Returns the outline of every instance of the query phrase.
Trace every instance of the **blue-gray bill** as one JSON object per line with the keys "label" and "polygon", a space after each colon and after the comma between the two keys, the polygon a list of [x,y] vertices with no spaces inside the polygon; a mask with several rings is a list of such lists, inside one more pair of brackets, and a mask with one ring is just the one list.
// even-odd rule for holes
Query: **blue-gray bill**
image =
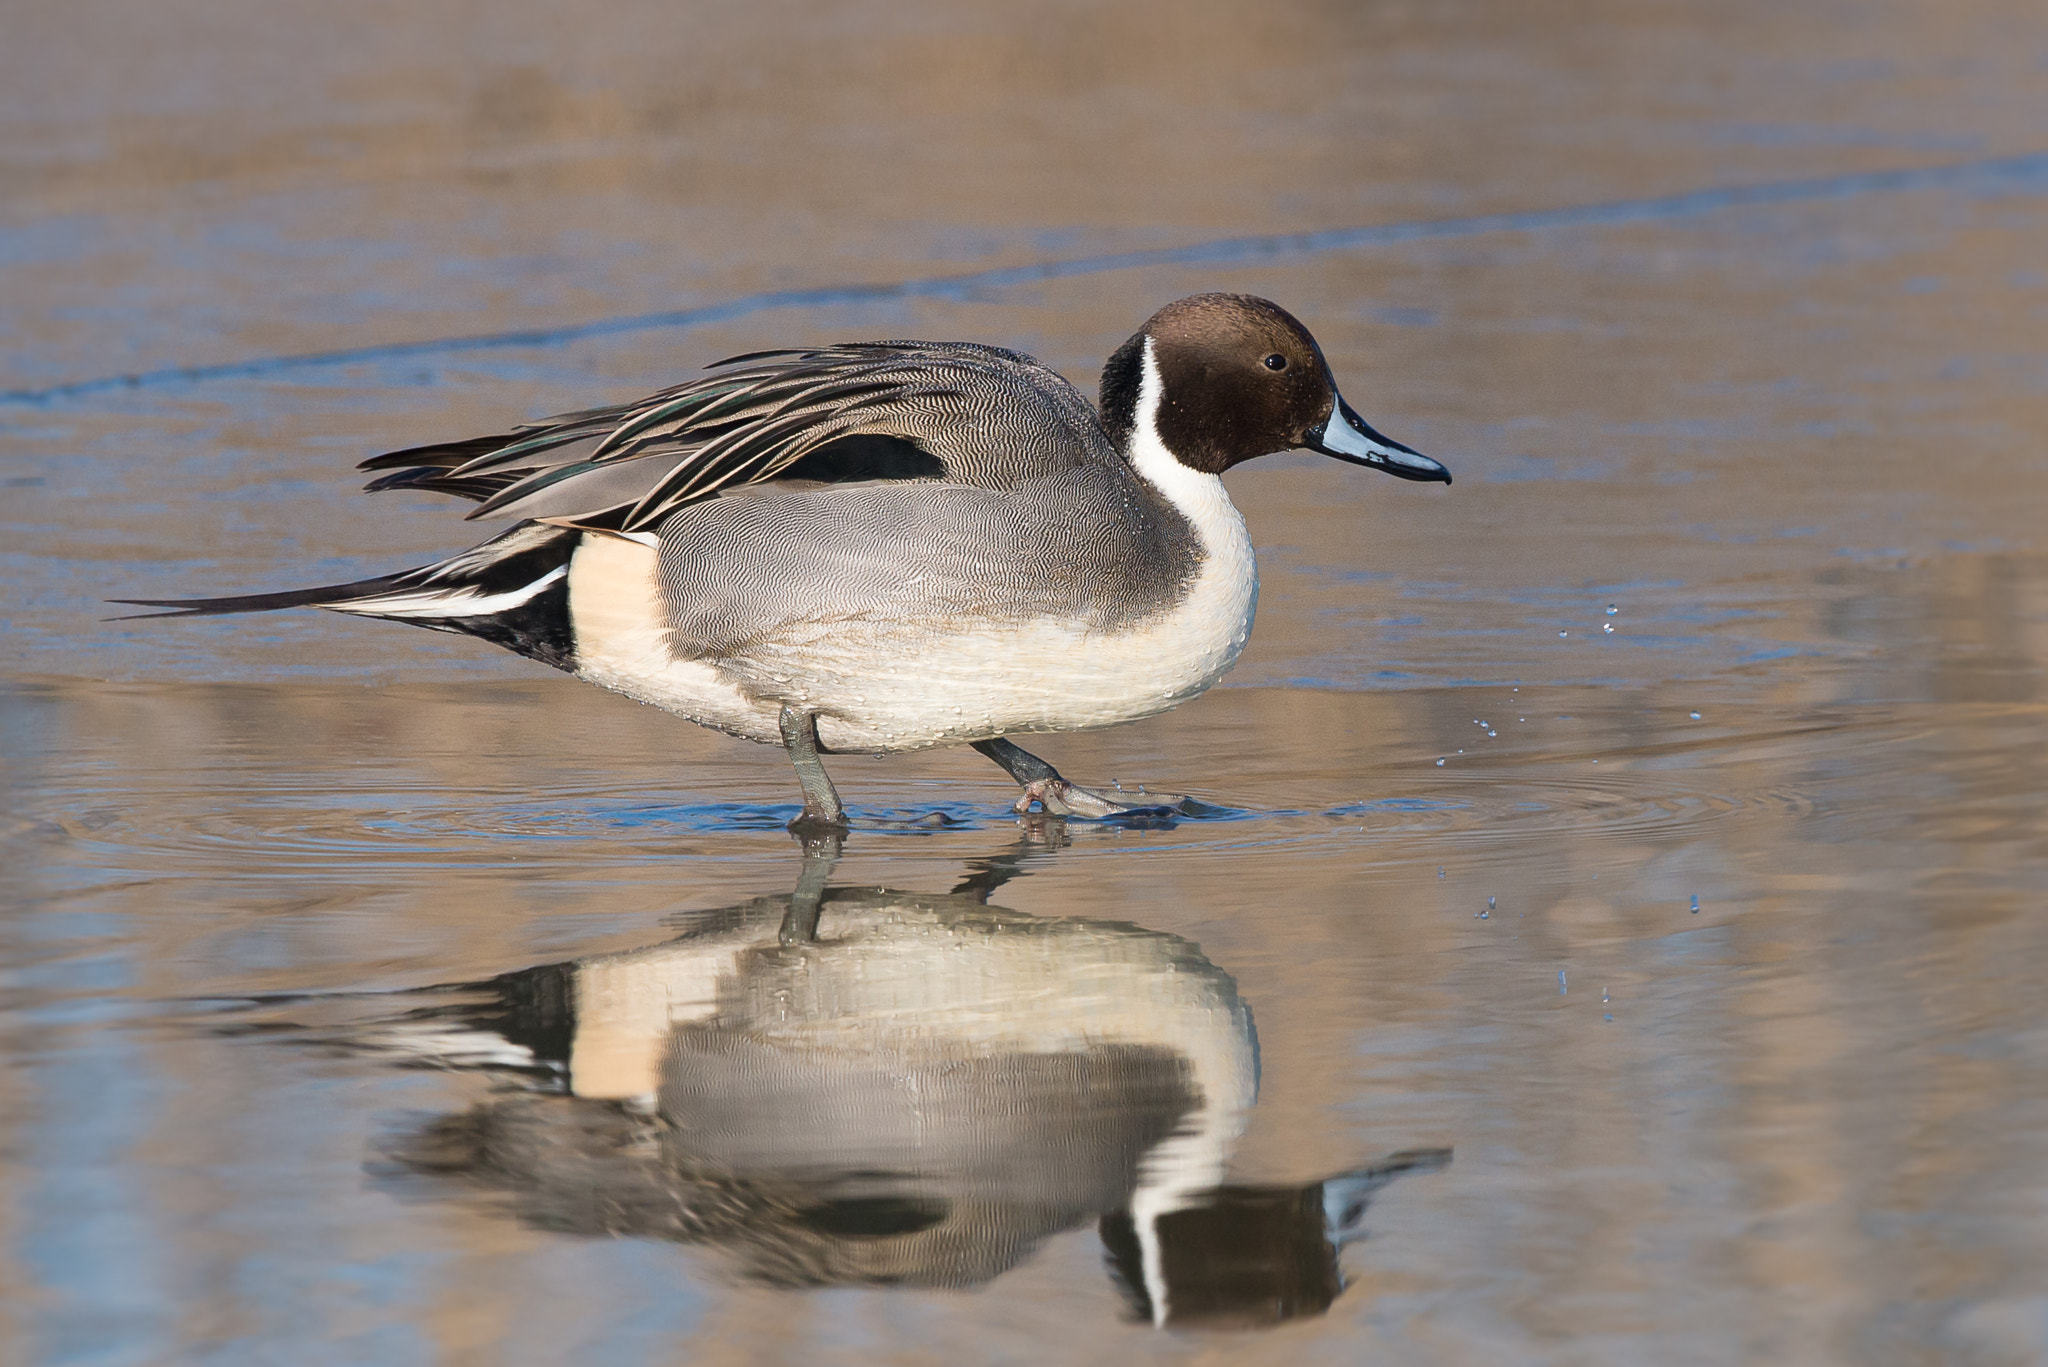
{"label": "blue-gray bill", "polygon": [[1452,475],[1444,465],[1378,433],[1339,396],[1328,418],[1306,434],[1304,443],[1308,448],[1343,461],[1380,470],[1406,480],[1452,482]]}

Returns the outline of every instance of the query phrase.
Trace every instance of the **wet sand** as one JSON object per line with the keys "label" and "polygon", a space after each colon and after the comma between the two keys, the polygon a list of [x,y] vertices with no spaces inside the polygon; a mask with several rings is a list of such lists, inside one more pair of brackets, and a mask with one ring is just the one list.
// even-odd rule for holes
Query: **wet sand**
{"label": "wet sand", "polygon": [[[0,559],[12,587],[0,650],[0,1358],[10,1362],[1406,1361],[2020,1363],[2048,1355],[2040,980],[2048,961],[2048,459],[2048,162],[2048,23],[2029,6],[1670,6],[1043,10],[765,6],[744,13],[326,10],[195,4],[29,7],[0,63]],[[971,752],[830,761],[858,826],[830,871],[802,865],[786,763],[469,641],[312,613],[188,623],[106,623],[102,599],[286,587],[417,565],[465,540],[445,502],[353,493],[361,456],[649,390],[724,354],[844,336],[961,336],[1031,349],[1080,382],[1161,301],[1212,287],[1267,293],[1305,318],[1367,419],[1455,470],[1442,490],[1289,454],[1232,473],[1261,558],[1258,629],[1226,685],[1164,718],[1041,747],[1076,778],[1195,794],[1218,812],[1153,830],[1014,819],[1003,775]],[[452,340],[683,310],[696,320],[477,349]],[[805,1083],[708,1092],[712,1063],[762,1048]],[[882,981],[907,962],[928,997],[809,999],[790,984]],[[775,928],[813,895],[822,957],[791,960]],[[1465,226],[1231,248],[1223,240],[1451,221]],[[808,1137],[739,1104],[759,1093],[834,1120]],[[1656,207],[1659,196],[1776,184],[1792,190]],[[1188,1176],[1147,1263],[1145,1211]],[[954,981],[984,984],[979,1013],[937,1000]],[[1223,1099],[1255,1056],[1256,1100]],[[416,342],[310,365],[276,359]]]}

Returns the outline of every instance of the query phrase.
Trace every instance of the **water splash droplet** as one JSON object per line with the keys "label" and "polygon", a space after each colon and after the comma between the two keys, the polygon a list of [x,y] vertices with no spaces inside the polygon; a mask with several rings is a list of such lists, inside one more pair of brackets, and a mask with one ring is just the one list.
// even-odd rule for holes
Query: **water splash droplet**
{"label": "water splash droplet", "polygon": [[1558,972],[1558,981],[1560,996],[1567,995],[1568,991],[1568,987],[1567,978],[1565,970],[1561,969]]}
{"label": "water splash droplet", "polygon": [[1495,908],[1496,904],[1496,898],[1493,896],[1489,896],[1487,905],[1489,911]]}
{"label": "water splash droplet", "polygon": [[1602,630],[1603,634],[1612,634],[1614,629],[1612,624],[1604,623],[1602,625]]}
{"label": "water splash droplet", "polygon": [[1608,1004],[1610,1000],[1608,987],[1603,986],[1602,1003],[1604,1004]]}
{"label": "water splash droplet", "polygon": [[1605,608],[1605,615],[1610,617],[1618,614],[1619,610],[1618,605],[1611,603]]}
{"label": "water splash droplet", "polygon": [[1699,711],[1695,710],[1690,712],[1690,718],[1694,720],[1700,720],[1702,715]]}
{"label": "water splash droplet", "polygon": [[1490,729],[1486,734],[1491,738],[1497,738],[1498,732]]}
{"label": "water splash droplet", "polygon": [[1445,877],[1445,869],[1440,866],[1437,876],[1441,879]]}
{"label": "water splash droplet", "polygon": [[1564,638],[1568,636],[1568,631],[1564,630],[1560,630],[1557,635],[1561,638]]}
{"label": "water splash droplet", "polygon": [[1698,914],[1700,910],[1700,900],[1698,894],[1692,894],[1691,900],[1690,910],[1692,914]]}
{"label": "water splash droplet", "polygon": [[1440,757],[1435,762],[1436,767],[1444,767],[1446,763],[1446,758]]}

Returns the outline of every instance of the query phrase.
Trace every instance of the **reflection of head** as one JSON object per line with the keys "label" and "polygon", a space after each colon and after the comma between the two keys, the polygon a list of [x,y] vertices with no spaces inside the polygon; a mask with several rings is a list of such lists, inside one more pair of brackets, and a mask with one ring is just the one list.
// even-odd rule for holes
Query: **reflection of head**
{"label": "reflection of head", "polygon": [[1262,1327],[1326,1312],[1343,1288],[1337,1249],[1362,1234],[1360,1226],[1373,1193],[1403,1174],[1440,1170],[1451,1161],[1449,1149],[1402,1151],[1375,1165],[1302,1186],[1217,1187],[1193,1202],[1152,1216],[1120,1211],[1103,1218],[1100,1231],[1112,1275],[1134,1316],[1161,1326],[1221,1328]]}
{"label": "reflection of head", "polygon": [[1268,1188],[1225,1187],[1203,1195],[1203,1203],[1156,1216],[1158,1267],[1148,1278],[1139,1231],[1127,1211],[1104,1217],[1099,1228],[1111,1272],[1131,1311],[1142,1320],[1179,1326],[1254,1327],[1325,1312],[1341,1290],[1336,1248],[1326,1235],[1321,1183],[1302,1187]]}

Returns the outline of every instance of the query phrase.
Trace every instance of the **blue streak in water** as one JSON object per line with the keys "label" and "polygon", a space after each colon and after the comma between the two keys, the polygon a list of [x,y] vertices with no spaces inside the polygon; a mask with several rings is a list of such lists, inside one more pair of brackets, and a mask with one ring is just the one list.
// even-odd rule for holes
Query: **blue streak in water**
{"label": "blue streak in water", "polygon": [[1402,243],[1570,227],[1601,227],[1679,219],[1730,208],[1846,198],[1998,181],[2007,192],[2039,193],[2048,177],[2048,152],[1946,164],[1731,186],[1573,206],[1434,220],[1416,220],[1297,233],[1240,236],[1170,247],[1089,256],[904,281],[768,291],[692,308],[617,316],[566,325],[420,340],[97,377],[38,388],[0,391],[0,404],[42,404],[106,392],[270,376],[290,371],[503,349],[547,347],[630,332],[699,326],[773,310],[920,298],[963,299],[975,293],[1055,280],[1150,267],[1241,263]]}

